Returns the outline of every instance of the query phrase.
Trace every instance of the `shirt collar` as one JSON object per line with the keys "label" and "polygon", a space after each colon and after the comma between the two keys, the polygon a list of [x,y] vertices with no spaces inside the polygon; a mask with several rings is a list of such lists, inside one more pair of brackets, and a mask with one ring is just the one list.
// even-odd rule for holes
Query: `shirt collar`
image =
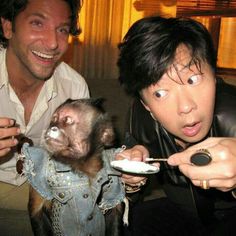
{"label": "shirt collar", "polygon": [[[6,62],[6,53],[7,49],[3,48],[0,48],[0,70],[1,74],[0,79],[0,90],[4,85],[8,85],[9,82],[7,69]],[[56,77],[57,69],[56,67],[55,71],[51,77],[46,81],[45,85],[46,89],[46,93],[47,99],[48,101],[55,97],[58,93],[58,87],[56,81]]]}
{"label": "shirt collar", "polygon": [[47,99],[48,101],[55,97],[58,93],[58,85],[57,87],[55,72],[54,73],[51,77],[51,78],[48,79],[45,84],[46,92]]}
{"label": "shirt collar", "polygon": [[1,74],[0,79],[0,88],[4,87],[3,86],[8,84],[8,74],[6,64],[6,50],[5,48],[1,48],[0,46],[0,70]]}

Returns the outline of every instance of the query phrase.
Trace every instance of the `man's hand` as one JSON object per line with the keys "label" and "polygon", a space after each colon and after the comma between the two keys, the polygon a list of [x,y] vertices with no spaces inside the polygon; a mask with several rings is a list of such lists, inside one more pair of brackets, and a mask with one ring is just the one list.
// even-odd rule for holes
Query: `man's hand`
{"label": "man's hand", "polygon": [[[143,146],[141,145],[137,145],[130,149],[127,149],[117,154],[115,158],[117,160],[126,159],[136,161],[145,161],[145,159],[149,157],[149,153],[147,149]],[[123,182],[128,185],[131,186],[138,186],[146,181],[147,178],[145,176],[130,174],[123,174],[122,177]],[[155,164],[158,165],[159,167],[159,164]]]}
{"label": "man's hand", "polygon": [[[178,166],[180,171],[191,180],[193,184],[197,186],[201,186],[203,181],[206,181],[209,186],[225,192],[236,188],[236,138],[208,138],[208,139],[191,147],[180,153],[177,153],[169,157],[168,164],[175,166]],[[190,157],[199,149],[207,149],[211,155],[212,161],[208,165],[202,166],[197,166],[193,165],[190,161]]]}
{"label": "man's hand", "polygon": [[20,128],[15,126],[15,122],[13,119],[7,118],[2,118],[4,117],[0,118],[0,157],[5,155],[12,149],[10,148],[16,146],[18,142],[16,138],[14,137],[20,134]]}

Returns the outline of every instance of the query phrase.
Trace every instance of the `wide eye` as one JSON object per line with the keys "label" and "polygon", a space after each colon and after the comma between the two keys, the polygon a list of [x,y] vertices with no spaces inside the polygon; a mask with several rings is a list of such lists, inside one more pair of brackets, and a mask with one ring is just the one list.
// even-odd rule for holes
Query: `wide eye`
{"label": "wide eye", "polygon": [[188,78],[187,83],[191,85],[195,85],[200,83],[201,77],[201,75],[192,75],[192,76]]}
{"label": "wide eye", "polygon": [[52,117],[51,121],[52,123],[56,123],[58,119],[58,117],[55,113]]}
{"label": "wide eye", "polygon": [[73,117],[67,116],[64,118],[64,123],[69,124],[69,125],[74,123],[73,119],[71,118]]}
{"label": "wide eye", "polygon": [[167,91],[165,90],[157,90],[159,91],[155,91],[155,96],[158,98],[162,98],[166,96],[167,95]]}

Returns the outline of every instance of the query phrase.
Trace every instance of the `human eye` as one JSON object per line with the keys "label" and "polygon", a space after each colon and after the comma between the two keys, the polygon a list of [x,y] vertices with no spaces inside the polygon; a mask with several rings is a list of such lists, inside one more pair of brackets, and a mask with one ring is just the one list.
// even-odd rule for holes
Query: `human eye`
{"label": "human eye", "polygon": [[33,27],[37,28],[35,27],[39,28],[43,26],[43,24],[40,20],[36,19],[32,20],[30,23]]}
{"label": "human eye", "polygon": [[191,85],[196,85],[200,83],[201,81],[201,75],[193,74],[195,75],[190,76],[187,81],[188,84]]}
{"label": "human eye", "polygon": [[70,27],[68,26],[64,27],[60,27],[58,30],[58,32],[63,34],[67,36],[68,34],[69,36],[70,31]]}
{"label": "human eye", "polygon": [[157,90],[159,91],[155,91],[154,95],[155,93],[155,97],[160,98],[162,98],[166,96],[167,95],[167,91],[165,90]]}

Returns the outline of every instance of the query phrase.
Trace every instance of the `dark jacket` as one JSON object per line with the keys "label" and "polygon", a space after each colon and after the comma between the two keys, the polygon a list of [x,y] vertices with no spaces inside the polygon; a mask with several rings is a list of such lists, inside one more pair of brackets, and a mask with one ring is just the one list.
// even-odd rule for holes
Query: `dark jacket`
{"label": "dark jacket", "polygon": [[[161,163],[161,171],[156,175],[167,197],[174,202],[180,207],[188,211],[196,216],[200,216],[203,220],[207,219],[222,208],[225,209],[232,209],[232,207],[236,207],[236,199],[234,199],[230,192],[224,193],[215,189],[204,190],[191,184],[191,182],[179,171],[177,167],[172,167],[165,163]],[[163,128],[160,123],[154,121],[150,115],[145,109],[138,99],[133,101],[129,116],[129,132],[131,136],[128,135],[126,141],[128,144],[133,142],[132,138],[134,138],[138,144],[142,144],[148,148],[150,153],[150,157],[159,157],[166,158],[172,154],[181,151],[180,147],[177,146],[174,141],[174,137]],[[217,82],[215,112],[212,125],[208,137],[236,137],[236,87],[227,84],[218,78]]]}

